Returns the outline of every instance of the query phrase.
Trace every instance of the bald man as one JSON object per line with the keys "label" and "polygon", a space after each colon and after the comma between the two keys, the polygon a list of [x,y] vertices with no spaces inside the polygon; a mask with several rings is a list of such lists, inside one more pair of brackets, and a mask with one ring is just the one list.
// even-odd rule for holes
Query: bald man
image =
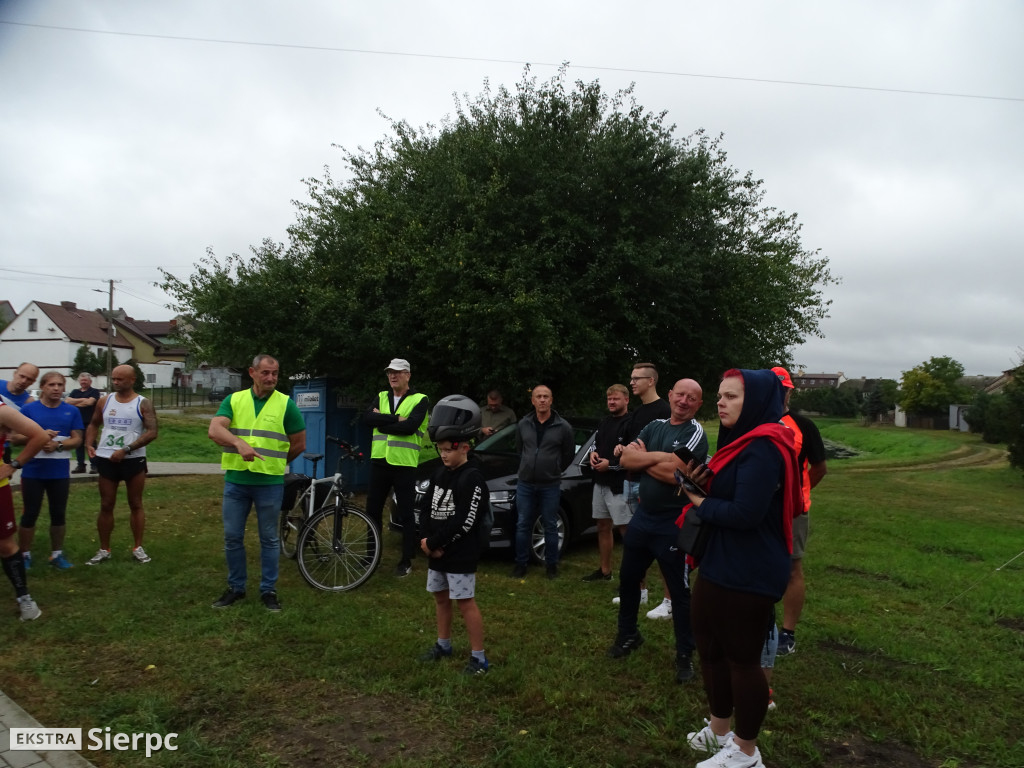
{"label": "bald man", "polygon": [[86,440],[89,457],[94,460],[99,474],[98,481],[101,508],[96,522],[101,549],[85,564],[95,566],[111,558],[110,542],[114,524],[114,511],[119,483],[124,480],[130,512],[130,524],[135,544],[130,554],[136,563],[148,563],[151,559],[142,547],[145,524],[145,516],[142,499],[146,475],[146,446],[158,436],[157,418],[151,401],[135,393],[133,387],[136,379],[134,369],[128,365],[119,365],[113,369],[111,376],[112,393],[103,397],[99,402],[87,429]]}
{"label": "bald man", "polygon": [[684,446],[702,461],[706,460],[709,441],[695,416],[702,403],[702,388],[693,379],[680,379],[668,394],[670,418],[651,421],[623,450],[620,457],[621,467],[640,474],[639,503],[623,537],[623,552],[620,573],[620,598],[617,636],[607,655],[613,658],[624,658],[641,646],[644,640],[638,629],[637,622],[642,578],[654,560],[658,561],[674,603],[672,615],[676,648],[676,680],[681,683],[693,679],[692,654],[695,648],[690,622],[688,571],[683,553],[676,548],[677,529],[675,522],[684,503],[678,495],[674,472],[685,465],[675,454],[676,449]]}

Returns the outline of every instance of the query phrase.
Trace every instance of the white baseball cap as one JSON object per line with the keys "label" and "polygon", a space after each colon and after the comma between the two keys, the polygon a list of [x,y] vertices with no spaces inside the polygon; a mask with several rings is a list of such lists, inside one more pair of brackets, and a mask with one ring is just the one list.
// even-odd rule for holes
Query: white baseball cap
{"label": "white baseball cap", "polygon": [[407,360],[399,358],[393,358],[384,372],[395,371],[404,371],[411,372],[411,366]]}

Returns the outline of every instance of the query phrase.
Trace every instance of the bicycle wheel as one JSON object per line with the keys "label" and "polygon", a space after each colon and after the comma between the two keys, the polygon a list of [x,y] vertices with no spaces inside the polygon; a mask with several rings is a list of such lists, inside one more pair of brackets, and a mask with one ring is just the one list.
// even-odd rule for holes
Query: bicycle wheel
{"label": "bicycle wheel", "polygon": [[[337,508],[333,504],[321,508],[302,528],[298,541],[298,565],[301,575],[312,587],[327,591],[346,591],[358,587],[370,577],[379,564],[382,556],[382,544],[379,530],[363,510],[351,504],[344,504]],[[337,535],[335,539],[335,518],[340,515]]]}
{"label": "bicycle wheel", "polygon": [[281,510],[279,525],[279,538],[281,554],[288,559],[294,559],[297,551],[296,545],[305,515],[305,507],[308,502],[308,491],[299,495],[291,509]]}

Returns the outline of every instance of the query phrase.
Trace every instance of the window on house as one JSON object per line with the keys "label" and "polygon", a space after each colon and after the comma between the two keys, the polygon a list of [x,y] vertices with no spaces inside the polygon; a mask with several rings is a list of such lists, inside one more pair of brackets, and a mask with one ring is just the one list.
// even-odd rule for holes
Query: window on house
{"label": "window on house", "polygon": [[28,332],[37,332],[38,321],[36,318],[29,318],[28,321]]}
{"label": "window on house", "polygon": [[151,384],[155,383],[156,377],[156,375],[152,373],[148,373],[150,374],[145,374],[146,382],[147,384]]}

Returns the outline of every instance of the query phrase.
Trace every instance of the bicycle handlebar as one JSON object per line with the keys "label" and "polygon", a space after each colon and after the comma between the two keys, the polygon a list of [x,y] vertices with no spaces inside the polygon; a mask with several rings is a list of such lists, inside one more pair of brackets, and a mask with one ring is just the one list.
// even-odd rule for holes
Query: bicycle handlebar
{"label": "bicycle handlebar", "polygon": [[333,436],[327,435],[325,440],[334,443],[340,447],[344,454],[342,458],[349,458],[357,461],[361,461],[366,457],[359,451],[359,447],[352,445],[341,439]]}

